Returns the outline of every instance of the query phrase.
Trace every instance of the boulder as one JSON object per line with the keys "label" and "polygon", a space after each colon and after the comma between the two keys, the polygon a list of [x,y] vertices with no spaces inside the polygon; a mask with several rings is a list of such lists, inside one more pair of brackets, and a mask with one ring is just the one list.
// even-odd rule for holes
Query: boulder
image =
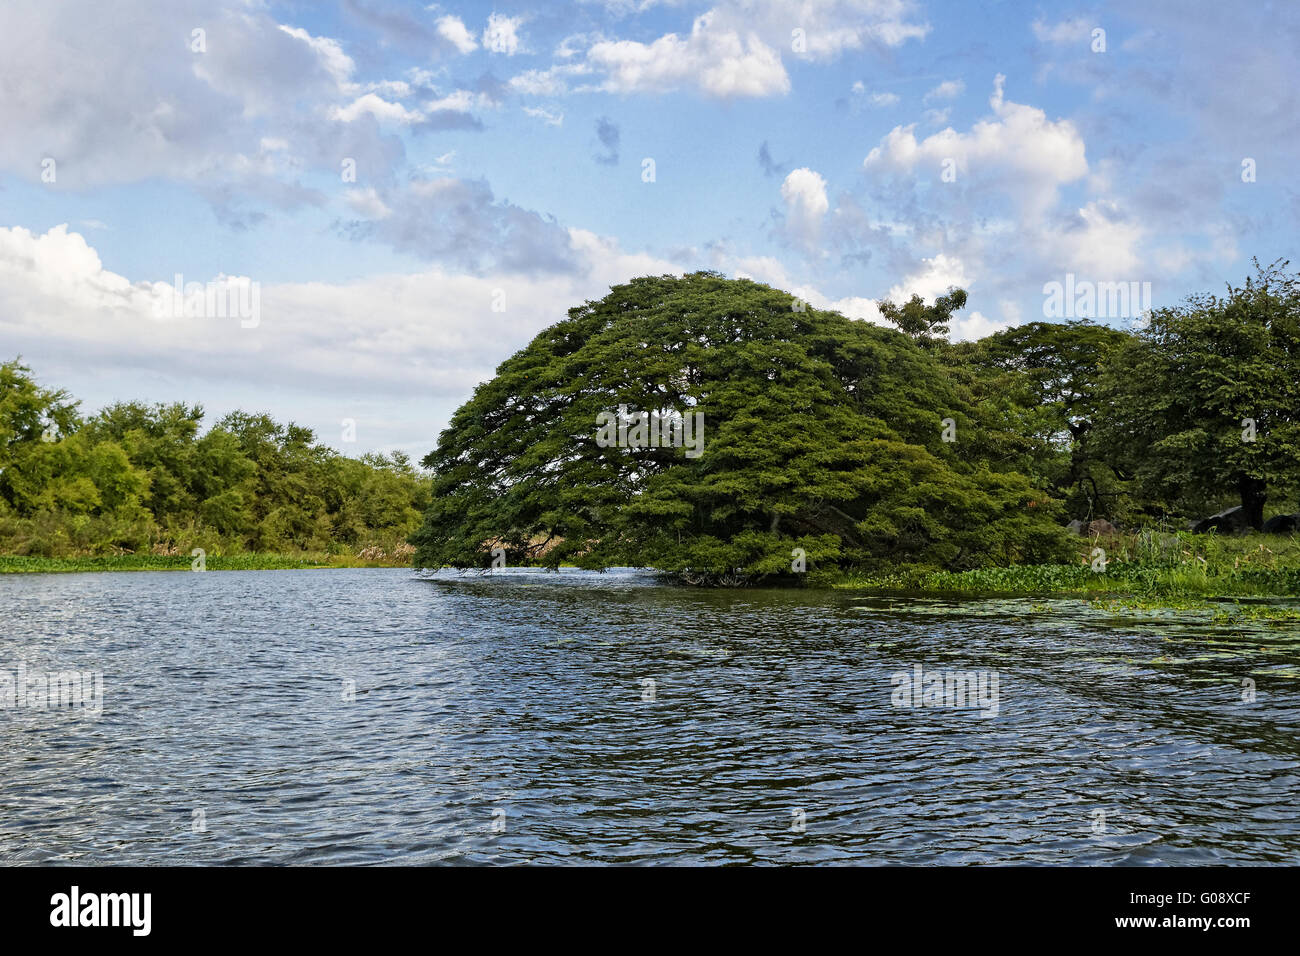
{"label": "boulder", "polygon": [[1075,534],[1082,535],[1086,534],[1086,528],[1084,523],[1080,519],[1076,519],[1069,522],[1066,526],[1067,530]]}
{"label": "boulder", "polygon": [[1088,523],[1087,530],[1090,535],[1101,535],[1103,536],[1119,534],[1119,529],[1115,527],[1112,523],[1104,519],[1098,519]]}
{"label": "boulder", "polygon": [[1221,533],[1243,534],[1251,530],[1244,508],[1240,505],[1225,510],[1215,515],[1199,520],[1192,525],[1191,530],[1196,533],[1206,533],[1213,531]]}
{"label": "boulder", "polygon": [[1277,515],[1264,522],[1262,529],[1263,533],[1278,534],[1292,533],[1300,529],[1300,513],[1288,515]]}

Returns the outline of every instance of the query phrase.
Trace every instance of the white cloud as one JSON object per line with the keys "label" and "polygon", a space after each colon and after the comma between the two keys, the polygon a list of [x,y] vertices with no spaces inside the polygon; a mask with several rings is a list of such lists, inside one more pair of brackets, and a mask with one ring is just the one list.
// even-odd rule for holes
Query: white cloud
{"label": "white cloud", "polygon": [[924,102],[929,103],[937,100],[952,99],[964,92],[965,84],[961,79],[943,82],[926,93],[923,98]]}
{"label": "white cloud", "polygon": [[[577,303],[603,296],[610,285],[638,276],[681,272],[674,264],[648,255],[622,252],[615,241],[572,229],[568,237],[584,268],[568,274],[535,275],[507,268],[474,276],[439,266],[413,274],[378,275],[351,282],[260,283],[260,323],[243,329],[238,318],[176,318],[155,315],[155,305],[170,293],[173,275],[133,281],[105,269],[98,254],[81,235],[60,226],[38,235],[20,227],[0,228],[0,339],[48,380],[92,401],[116,397],[149,398],[141,382],[164,383],[169,398],[203,401],[213,415],[240,405],[253,411],[265,407],[267,390],[276,391],[275,415],[316,427],[327,441],[338,434],[338,421],[365,405],[375,419],[388,419],[383,441],[430,450],[450,414],[499,363]],[[499,290],[504,296],[505,311],[492,310]],[[375,197],[358,190],[357,202],[372,202]],[[210,276],[184,276],[184,282],[211,280]]]}
{"label": "white cloud", "polygon": [[482,35],[482,46],[489,52],[513,56],[520,51],[520,43],[517,30],[524,20],[523,16],[513,18],[492,12],[489,17]]}
{"label": "white cloud", "polygon": [[807,167],[794,170],[786,178],[781,187],[781,193],[786,209],[786,228],[791,235],[806,246],[812,246],[819,238],[823,218],[829,209],[825,178]]}
{"label": "white cloud", "polygon": [[1064,228],[1052,229],[1047,237],[1048,251],[1065,270],[1075,272],[1098,281],[1114,281],[1134,279],[1142,261],[1137,248],[1147,232],[1141,224],[1123,215],[1114,201],[1096,200],[1085,205],[1066,221]]}
{"label": "white cloud", "polygon": [[897,94],[890,92],[873,92],[869,93],[864,82],[856,81],[852,84],[851,92],[856,104],[864,102],[872,108],[882,108],[895,105],[901,100]]}
{"label": "white cloud", "polygon": [[981,182],[1001,182],[1007,186],[1007,193],[1032,216],[1042,216],[1055,201],[1060,186],[1083,178],[1088,172],[1084,141],[1074,125],[1067,119],[1051,121],[1041,109],[1006,101],[1003,94],[1005,78],[999,73],[990,102],[995,118],[978,121],[966,134],[948,128],[917,142],[914,125],[895,127],[865,158],[863,167],[869,171],[886,170],[914,172],[920,167],[928,167],[937,179],[944,160],[954,160],[960,180],[970,176]]}
{"label": "white cloud", "polygon": [[527,107],[523,107],[523,111],[528,115],[541,120],[547,125],[557,127],[563,125],[564,113],[553,113],[543,108]]}
{"label": "white cloud", "polygon": [[940,110],[932,109],[926,111],[924,115],[924,121],[931,126],[940,126],[947,123],[951,113],[951,107]]}
{"label": "white cloud", "polygon": [[477,49],[477,44],[473,36],[460,18],[452,15],[446,15],[439,18],[436,22],[436,28],[440,36],[449,42],[462,54],[467,54]]}
{"label": "white cloud", "polygon": [[850,52],[860,51],[875,45],[897,48],[909,40],[921,40],[930,32],[930,25],[915,19],[919,14],[916,5],[906,0],[771,0],[765,3],[754,3],[743,0],[727,0],[717,8],[728,24],[738,27],[749,23],[775,46],[790,50],[793,28],[803,29],[807,58],[828,62]]}
{"label": "white cloud", "polygon": [[339,42],[331,38],[311,36],[306,30],[281,24],[278,29],[306,44],[316,53],[325,69],[341,87],[349,83],[355,70],[355,65],[351,58],[344,53]]}
{"label": "white cloud", "polygon": [[[338,41],[274,21],[262,4],[215,4],[201,0],[175,0],[164,5],[137,0],[114,3],[0,4],[0,89],[23,91],[0,99],[0,171],[35,180],[41,168],[31,157],[49,156],[58,162],[57,189],[90,190],[100,186],[160,179],[188,183],[211,201],[221,221],[244,225],[265,209],[324,204],[326,196],[302,184],[304,170],[338,170],[340,157],[350,157],[377,177],[391,171],[402,155],[400,143],[379,134],[373,122],[349,122],[336,118],[340,113],[401,115],[392,95],[400,88],[378,80],[370,90],[355,81],[355,64]],[[191,48],[191,30],[205,29],[203,50]]]}
{"label": "white cloud", "polygon": [[892,47],[928,34],[929,24],[913,22],[914,6],[909,0],[738,0],[723,0],[694,20],[688,33],[667,33],[650,42],[578,36],[567,38],[556,56],[571,58],[586,44],[584,64],[603,78],[596,88],[619,93],[660,93],[689,88],[722,99],[781,95],[790,91],[790,81],[782,60],[782,54],[824,62],[874,45]]}
{"label": "white cloud", "polygon": [[346,195],[346,200],[353,210],[366,219],[375,220],[383,219],[391,215],[391,211],[373,187],[349,190]]}
{"label": "white cloud", "polygon": [[[579,229],[568,230],[569,243],[585,267],[572,273],[538,276],[505,268],[474,276],[437,266],[414,274],[379,275],[351,282],[262,283],[260,324],[241,329],[238,319],[157,317],[154,306],[172,285],[172,275],[134,281],[105,270],[97,252],[79,235],[60,225],[41,236],[20,227],[0,230],[0,337],[47,381],[68,388],[91,404],[120,397],[204,401],[212,419],[233,408],[264,409],[273,390],[275,417],[305,423],[329,442],[337,435],[339,418],[356,417],[360,442],[350,453],[381,445],[427,452],[452,412],[501,361],[577,303],[602,297],[610,286],[643,275],[682,274],[679,265],[648,254],[623,252],[616,240]],[[848,317],[882,323],[874,299],[860,295],[831,299],[813,286],[795,281],[775,258],[731,259],[731,273],[751,277]],[[926,293],[966,278],[960,263],[940,254],[904,285]],[[975,313],[954,326],[959,338],[983,334],[1001,326]],[[359,203],[374,198],[358,190]]]}
{"label": "white cloud", "polygon": [[955,313],[950,323],[950,339],[954,341],[976,340],[1012,327],[1018,323],[1006,319],[996,320],[988,318],[977,310],[965,316],[960,312]]}
{"label": "white cloud", "polygon": [[754,34],[743,36],[738,32],[712,29],[710,14],[697,18],[690,35],[684,38],[670,33],[648,44],[632,41],[601,41],[587,50],[587,62],[605,77],[602,88],[608,91],[622,93],[640,92],[661,93],[692,86],[718,98],[757,97],[789,92],[789,78],[777,53]]}
{"label": "white cloud", "polygon": [[968,288],[969,280],[964,264],[960,259],[940,252],[935,257],[922,259],[921,268],[890,289],[887,298],[897,304],[904,303],[914,294],[931,303],[939,296],[945,294],[950,287]]}
{"label": "white cloud", "polygon": [[403,104],[386,101],[374,93],[366,93],[345,107],[334,107],[331,112],[331,118],[343,122],[353,122],[363,115],[369,115],[380,121],[407,124],[418,122],[424,117],[420,112],[406,108]]}
{"label": "white cloud", "polygon": [[585,66],[566,66],[560,65],[547,70],[530,70],[512,77],[507,84],[515,92],[527,95],[546,96],[558,96],[568,91],[566,77],[580,75],[588,71]]}

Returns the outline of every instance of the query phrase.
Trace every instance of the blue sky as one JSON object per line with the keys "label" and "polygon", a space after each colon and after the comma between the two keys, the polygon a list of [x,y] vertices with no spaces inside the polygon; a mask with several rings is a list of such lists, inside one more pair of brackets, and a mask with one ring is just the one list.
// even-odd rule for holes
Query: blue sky
{"label": "blue sky", "polygon": [[[91,409],[118,399],[203,401],[212,416],[240,406],[299,421],[342,450],[429,449],[450,413],[505,358],[570,307],[636,275],[708,268],[755,278],[868,322],[878,319],[875,300],[966,287],[971,300],[953,335],[968,339],[1043,316],[1045,282],[1149,282],[1157,307],[1246,276],[1251,255],[1267,261],[1293,252],[1300,200],[1296,177],[1300,133],[1300,13],[1295,5],[1144,2],[1139,4],[927,3],[904,0],[621,0],[551,3],[254,2],[19,2],[0,8],[0,354],[22,354],[44,380],[70,388]],[[219,317],[159,318],[153,307],[179,272],[187,283],[242,277],[261,289],[257,324]],[[342,442],[342,420],[355,421],[356,442]]]}

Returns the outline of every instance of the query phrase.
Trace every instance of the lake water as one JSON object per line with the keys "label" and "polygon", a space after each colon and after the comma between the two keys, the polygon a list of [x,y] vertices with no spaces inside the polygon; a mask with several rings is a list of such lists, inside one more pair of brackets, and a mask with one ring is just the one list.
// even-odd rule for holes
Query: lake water
{"label": "lake water", "polygon": [[[1194,617],[1138,622],[1108,618],[1075,602],[912,600],[840,592],[682,589],[637,572],[418,576],[407,570],[369,570],[31,575],[0,576],[0,672],[36,674],[72,670],[102,673],[100,703],[18,706],[0,708],[0,862],[113,864],[732,863],[1300,863],[1300,638],[1293,626],[1222,630]],[[915,675],[917,667],[997,678],[996,714],[989,706],[900,707],[898,674]]]}

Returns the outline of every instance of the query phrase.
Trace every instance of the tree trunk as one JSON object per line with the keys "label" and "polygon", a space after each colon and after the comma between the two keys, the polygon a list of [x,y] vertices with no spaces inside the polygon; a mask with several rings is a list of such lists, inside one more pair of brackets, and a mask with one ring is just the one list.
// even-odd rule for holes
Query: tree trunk
{"label": "tree trunk", "polygon": [[1242,507],[1247,521],[1254,530],[1258,531],[1262,528],[1264,507],[1267,500],[1267,486],[1265,480],[1244,476],[1239,479],[1239,489]]}

